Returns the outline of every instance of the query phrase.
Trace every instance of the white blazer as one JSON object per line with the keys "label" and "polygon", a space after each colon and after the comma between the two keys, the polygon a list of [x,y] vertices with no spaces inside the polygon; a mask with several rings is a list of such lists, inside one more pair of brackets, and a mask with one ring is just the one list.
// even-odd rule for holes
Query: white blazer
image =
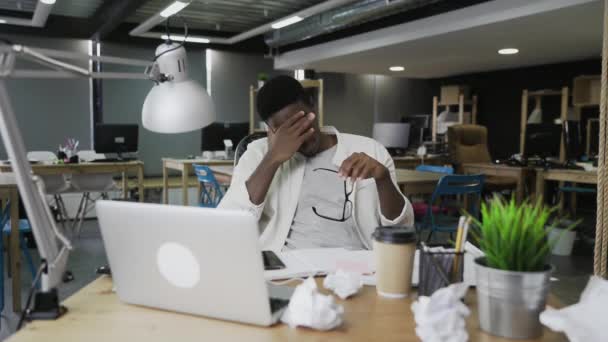
{"label": "white blazer", "polygon": [[[262,160],[268,150],[267,137],[250,143],[247,150],[240,159],[234,171],[231,185],[218,207],[228,209],[246,210],[253,214],[258,220],[261,247],[265,250],[281,251],[284,246],[292,224],[298,202],[304,174],[306,158],[298,153],[279,167],[273,179],[264,202],[258,205],[252,203],[246,186],[246,182]],[[353,220],[360,238],[367,249],[372,249],[371,235],[379,225],[397,225],[401,224],[410,226],[414,225],[414,213],[410,201],[404,196],[405,204],[399,216],[395,220],[390,220],[383,216],[381,212],[377,190],[374,179],[356,181],[351,199],[353,203]],[[391,177],[396,186],[396,180],[394,162],[385,148],[375,140],[366,137],[348,134],[340,134],[335,128],[326,126],[321,130],[325,133],[337,135],[337,149],[332,162],[337,170],[344,160],[356,152],[362,152],[379,161],[389,169]]]}

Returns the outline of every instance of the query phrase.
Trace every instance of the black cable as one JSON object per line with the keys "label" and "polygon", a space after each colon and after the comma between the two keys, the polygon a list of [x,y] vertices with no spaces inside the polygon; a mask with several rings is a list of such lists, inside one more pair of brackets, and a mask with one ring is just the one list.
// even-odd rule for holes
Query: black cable
{"label": "black cable", "polygon": [[43,271],[46,269],[47,265],[46,261],[43,260],[37,272],[29,291],[28,294],[27,300],[24,308],[20,316],[20,317],[16,330],[18,331],[21,329],[30,306],[33,295],[36,289],[36,286],[41,276]]}
{"label": "black cable", "polygon": [[[177,46],[171,49],[167,50],[163,52],[158,55],[156,55],[153,61],[155,61],[160,57],[165,54],[176,50],[184,46],[188,37],[188,26],[186,21],[180,16],[178,16],[182,21],[184,25],[184,38],[182,42]],[[169,17],[166,22],[168,41],[172,41],[170,39],[170,34],[168,28],[168,21],[170,17]]]}

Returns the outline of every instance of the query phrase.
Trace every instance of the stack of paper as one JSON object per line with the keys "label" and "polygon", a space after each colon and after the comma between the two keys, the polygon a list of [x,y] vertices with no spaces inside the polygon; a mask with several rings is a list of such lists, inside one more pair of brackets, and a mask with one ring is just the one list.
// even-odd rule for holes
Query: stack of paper
{"label": "stack of paper", "polygon": [[300,277],[306,277],[314,275],[322,275],[332,273],[340,269],[365,274],[372,274],[375,270],[373,251],[363,250],[352,251],[341,248],[325,248],[323,249],[305,249],[286,251],[276,254],[286,266],[286,269],[265,271],[265,276],[266,280],[286,279]]}
{"label": "stack of paper", "polygon": [[[286,266],[286,268],[279,270],[271,270],[263,272],[266,280],[273,280],[297,278],[319,275],[325,275],[335,272],[339,269],[364,275],[363,280],[365,285],[375,285],[375,274],[376,269],[373,251],[367,250],[360,250],[354,251],[341,248],[326,248],[322,249],[307,249],[293,250],[277,253],[277,255]],[[483,253],[473,245],[468,242],[465,245],[465,250],[463,282],[470,286],[475,286],[474,259],[483,255]],[[412,284],[417,287],[419,280],[419,250],[416,250],[412,278]]]}

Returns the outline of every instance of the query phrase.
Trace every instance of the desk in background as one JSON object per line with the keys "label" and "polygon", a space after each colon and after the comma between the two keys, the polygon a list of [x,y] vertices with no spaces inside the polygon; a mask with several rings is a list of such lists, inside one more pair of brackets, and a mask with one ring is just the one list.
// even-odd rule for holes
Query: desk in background
{"label": "desk in background", "polygon": [[[122,178],[121,187],[123,191],[123,198],[128,199],[128,186],[127,177],[129,173],[135,173],[137,177],[137,185],[140,203],[144,201],[144,163],[140,161],[128,161],[126,162],[104,162],[88,163],[88,162],[69,164],[31,164],[33,173],[40,176],[49,175],[78,174],[121,174]],[[11,172],[11,168],[10,164],[2,164],[0,167],[0,172]]]}
{"label": "desk in background", "polygon": [[435,155],[431,156],[428,156],[423,159],[417,156],[405,156],[393,157],[394,162],[397,169],[415,169],[417,166],[425,164],[428,165],[433,165],[442,166],[447,163],[448,163],[447,156],[441,155]]}
{"label": "desk in background", "polygon": [[[163,204],[168,204],[168,188],[169,170],[175,170],[181,172],[182,182],[182,205],[188,205],[188,183],[189,177],[193,172],[192,164],[198,164],[211,167],[216,166],[231,166],[234,164],[234,160],[220,160],[198,159],[185,159],[163,158],[162,161],[163,183]],[[197,194],[201,192],[200,185],[197,181]],[[224,181],[218,179],[219,183],[224,183]]]}
{"label": "desk in background", "polygon": [[[552,169],[546,170],[539,168],[536,171],[536,188],[535,192],[536,196],[544,196],[545,192],[545,184],[547,181],[570,182],[576,185],[576,183],[589,184],[593,184],[597,185],[598,180],[597,171],[589,171],[565,169]],[[559,206],[560,210],[563,210],[563,196],[560,196]],[[573,209],[575,206],[576,198],[576,194],[572,194],[573,204]]]}
{"label": "desk in background", "polygon": [[[123,304],[112,290],[112,283],[110,277],[101,277],[90,284],[65,301],[68,311],[66,315],[55,321],[37,321],[26,325],[23,329],[6,340],[10,342],[43,341],[83,341],[96,342],[137,340],[149,342],[174,340],[182,342],[217,341],[351,341],[419,341],[415,334],[415,324],[413,314],[410,308],[413,299],[384,299],[377,296],[374,287],[364,286],[361,292],[351,299],[345,301],[337,299],[338,303],[343,304],[345,309],[344,324],[337,330],[326,332],[315,331],[308,329],[292,329],[283,324],[267,328],[229,322]],[[484,334],[478,327],[476,297],[471,289],[465,300],[473,314],[466,320],[471,341],[512,341]],[[534,341],[567,341],[564,336],[545,329],[543,337]],[[553,306],[559,306],[550,298],[549,303]],[[321,286],[322,279],[316,279]],[[320,285],[322,292],[327,293]]]}
{"label": "desk in background", "polygon": [[[11,204],[10,209],[10,218],[11,222],[10,243],[8,247],[8,252],[10,263],[9,267],[12,281],[13,312],[21,312],[21,254],[19,242],[19,192],[17,187],[15,175],[11,173],[0,174],[0,197],[5,207],[6,200],[10,200]],[[0,281],[4,281],[4,275],[0,275]],[[4,228],[0,227],[0,234]]]}
{"label": "desk in background", "polygon": [[423,194],[432,194],[435,189],[438,182],[444,174],[428,172],[423,172],[406,169],[396,169],[396,180],[403,194],[409,196]]}
{"label": "desk in background", "polygon": [[525,197],[525,193],[526,183],[530,176],[534,176],[533,169],[526,167],[509,166],[504,164],[480,163],[467,163],[463,165],[465,175],[466,174],[483,174],[489,176],[509,177],[515,179],[517,183],[517,186],[515,190],[515,195],[518,202],[522,202]]}

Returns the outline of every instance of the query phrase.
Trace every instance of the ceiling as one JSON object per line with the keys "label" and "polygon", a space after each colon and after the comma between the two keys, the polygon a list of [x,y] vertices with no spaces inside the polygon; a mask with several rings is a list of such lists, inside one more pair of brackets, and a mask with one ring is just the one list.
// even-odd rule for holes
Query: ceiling
{"label": "ceiling", "polygon": [[[216,30],[225,32],[240,33],[283,17],[322,2],[325,0],[195,0],[179,14],[187,21],[189,28],[212,31]],[[157,13],[173,2],[172,0],[151,0],[137,9],[133,15],[127,18],[126,22],[140,23]],[[177,19],[175,24],[180,25]]]}
{"label": "ceiling", "polygon": [[[495,0],[459,10],[351,37],[288,52],[275,59],[275,67],[282,69],[308,68],[323,71],[370,74],[381,74],[406,77],[433,78],[461,74],[593,58],[599,58],[601,54],[603,1],[587,0]],[[507,47],[514,47],[520,49],[520,54],[507,56],[497,54],[497,50]],[[403,72],[395,73],[388,70],[389,66],[400,65],[406,67]]]}
{"label": "ceiling", "polygon": [[[95,10],[103,3],[103,0],[58,0],[53,8],[52,14],[70,17],[83,18],[87,18],[94,14]],[[30,13],[34,11],[38,0],[0,0],[0,9],[4,10],[20,12],[28,12]]]}

